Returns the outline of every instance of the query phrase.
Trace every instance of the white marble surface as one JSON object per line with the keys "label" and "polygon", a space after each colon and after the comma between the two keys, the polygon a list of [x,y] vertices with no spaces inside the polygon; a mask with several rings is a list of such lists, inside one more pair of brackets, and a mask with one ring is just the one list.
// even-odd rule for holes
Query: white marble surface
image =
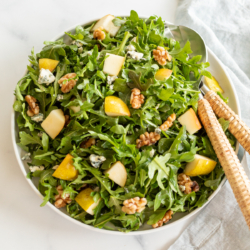
{"label": "white marble surface", "polygon": [[44,40],[49,40],[71,27],[75,25],[104,15],[108,13],[119,15],[127,15],[131,9],[135,9],[141,16],[158,15],[171,22],[174,22],[177,0],[128,0],[124,1],[112,0],[95,0],[87,1],[73,0],[69,1],[49,0],[38,1],[30,0],[0,0],[0,32],[1,36],[0,53],[0,68],[1,72],[0,95],[0,107],[1,113],[0,132],[0,170],[0,249],[7,250],[17,249],[22,250],[41,250],[87,249],[91,250],[102,249],[115,250],[119,249],[148,250],[165,250],[170,246],[190,222],[180,223],[168,230],[141,236],[114,236],[90,231],[71,223],[47,207],[40,208],[41,199],[31,189],[20,170],[14,155],[10,133],[10,114],[12,109],[13,93],[16,83],[23,74],[28,62],[28,56],[33,45],[36,53],[42,48]]}

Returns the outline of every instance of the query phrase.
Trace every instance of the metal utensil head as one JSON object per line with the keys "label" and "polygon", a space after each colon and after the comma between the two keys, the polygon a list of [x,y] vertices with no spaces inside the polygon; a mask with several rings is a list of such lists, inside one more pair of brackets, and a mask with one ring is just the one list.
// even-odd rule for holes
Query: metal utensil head
{"label": "metal utensil head", "polygon": [[[203,39],[196,31],[192,29],[182,25],[178,26],[170,24],[166,24],[165,27],[165,31],[164,35],[169,38],[172,38],[179,42],[181,47],[185,47],[184,46],[188,40],[190,43],[191,48],[193,52],[189,55],[190,57],[191,58],[195,56],[200,55],[202,56],[200,63],[208,62],[207,61],[207,51],[205,43]],[[197,80],[197,81],[195,85],[200,87],[200,83],[202,82],[202,77],[198,80],[194,78],[194,77],[191,73],[190,75],[190,79],[193,80]]]}
{"label": "metal utensil head", "polygon": [[193,52],[190,56],[191,57],[198,55],[201,55],[202,57],[200,62],[206,62],[207,60],[207,52],[205,43],[202,37],[194,30],[190,28],[181,25],[179,26],[167,24],[165,27],[165,36],[170,38],[174,38],[175,40],[179,41],[181,48],[185,45],[187,41],[190,41],[191,48]]}

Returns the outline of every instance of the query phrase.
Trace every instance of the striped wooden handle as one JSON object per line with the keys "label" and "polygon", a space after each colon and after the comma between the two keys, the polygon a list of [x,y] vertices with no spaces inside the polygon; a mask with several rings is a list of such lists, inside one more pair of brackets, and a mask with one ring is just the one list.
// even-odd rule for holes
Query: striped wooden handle
{"label": "striped wooden handle", "polygon": [[201,99],[198,103],[198,114],[203,125],[211,142],[217,156],[229,182],[231,186],[234,193],[235,197],[244,216],[247,224],[250,230],[250,183],[248,178],[241,164],[226,136],[211,107],[209,103],[206,99]]}
{"label": "striped wooden handle", "polygon": [[250,154],[250,130],[247,126],[239,117],[239,116],[234,113],[231,109],[215,92],[211,91],[210,91],[205,94],[204,98],[209,102],[213,110],[217,116],[224,119],[229,121],[230,123],[228,128],[230,132],[231,132],[246,151]]}

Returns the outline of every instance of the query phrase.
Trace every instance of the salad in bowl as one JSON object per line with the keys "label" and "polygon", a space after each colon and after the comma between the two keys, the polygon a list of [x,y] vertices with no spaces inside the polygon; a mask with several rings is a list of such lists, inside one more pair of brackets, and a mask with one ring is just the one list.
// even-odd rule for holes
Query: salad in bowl
{"label": "salad in bowl", "polygon": [[[18,128],[19,147],[27,152],[22,158],[30,168],[26,178],[39,180],[38,189],[44,197],[41,207],[49,202],[59,209],[67,209],[67,213],[74,219],[95,227],[126,232],[138,230],[144,223],[156,229],[171,221],[175,214],[192,210],[203,205],[219,185],[224,174],[216,155],[197,115],[198,96],[200,92],[193,78],[198,79],[202,76],[213,79],[211,75],[206,69],[210,63],[199,63],[201,56],[189,57],[192,52],[189,41],[182,48],[178,41],[164,36],[165,24],[161,17],[153,16],[142,20],[134,10],[128,17],[115,17],[109,14],[89,25],[77,26],[74,33],[66,33],[69,43],[62,39],[45,42],[45,47],[36,55],[32,49],[26,74],[17,84],[15,91],[16,98],[13,107],[16,112],[16,121]],[[228,125],[225,120],[219,119],[232,145],[236,144],[235,139],[227,130]]]}

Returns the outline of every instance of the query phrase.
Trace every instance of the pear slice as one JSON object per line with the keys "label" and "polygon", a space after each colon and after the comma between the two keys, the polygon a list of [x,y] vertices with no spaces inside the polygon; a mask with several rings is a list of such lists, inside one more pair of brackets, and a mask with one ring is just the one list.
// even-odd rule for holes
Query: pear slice
{"label": "pear slice", "polygon": [[91,197],[91,192],[93,192],[94,191],[90,188],[87,188],[82,191],[75,197],[75,201],[88,213],[92,215],[94,215],[94,211],[93,211],[97,206],[99,203],[101,199],[101,198],[96,202],[94,201],[92,195]]}
{"label": "pear slice", "polygon": [[191,162],[187,163],[186,167],[185,165],[184,173],[189,176],[207,175],[208,174],[213,171],[217,163],[217,162],[207,157],[196,154],[195,157],[195,159]]}
{"label": "pear slice", "polygon": [[105,59],[103,70],[104,73],[114,76],[117,76],[119,73],[124,63],[125,59],[125,57],[120,56],[108,53],[105,54],[109,56],[109,57]]}
{"label": "pear slice", "polygon": [[193,109],[191,108],[182,115],[178,118],[178,120],[181,124],[183,127],[185,124],[186,128],[186,129],[189,133],[191,135],[195,133],[202,128],[202,127]]}
{"label": "pear slice", "polygon": [[115,17],[112,15],[109,14],[103,17],[99,20],[97,22],[94,26],[91,31],[93,31],[101,27],[107,32],[110,33],[110,36],[115,36],[120,28],[120,26],[115,26],[112,21]]}
{"label": "pear slice", "polygon": [[50,113],[42,123],[41,125],[42,127],[49,136],[53,139],[55,139],[58,134],[60,133],[63,128],[65,124],[65,117],[63,111],[60,109],[55,109],[57,110],[52,110]]}
{"label": "pear slice", "polygon": [[55,171],[52,176],[53,176],[60,179],[69,181],[72,180],[76,179],[78,174],[78,170],[76,170],[73,164],[73,156],[72,156],[69,154],[68,154],[61,163]]}
{"label": "pear slice", "polygon": [[126,183],[127,179],[127,172],[124,165],[119,161],[118,161],[112,165],[110,169],[106,170],[104,173],[109,175],[108,177],[112,180],[117,184],[122,187],[124,187]]}
{"label": "pear slice", "polygon": [[75,113],[79,112],[81,110],[80,107],[81,106],[70,106],[69,109],[70,109]]}
{"label": "pear slice", "polygon": [[119,98],[115,96],[107,96],[105,99],[104,110],[105,108],[105,113],[109,116],[113,117],[122,116],[130,116],[130,111],[127,105]]}
{"label": "pear slice", "polygon": [[223,89],[221,87],[218,82],[214,77],[213,75],[211,80],[210,78],[209,78],[205,76],[204,79],[205,84],[207,85],[209,89],[215,91],[213,92],[217,92],[224,93]]}

